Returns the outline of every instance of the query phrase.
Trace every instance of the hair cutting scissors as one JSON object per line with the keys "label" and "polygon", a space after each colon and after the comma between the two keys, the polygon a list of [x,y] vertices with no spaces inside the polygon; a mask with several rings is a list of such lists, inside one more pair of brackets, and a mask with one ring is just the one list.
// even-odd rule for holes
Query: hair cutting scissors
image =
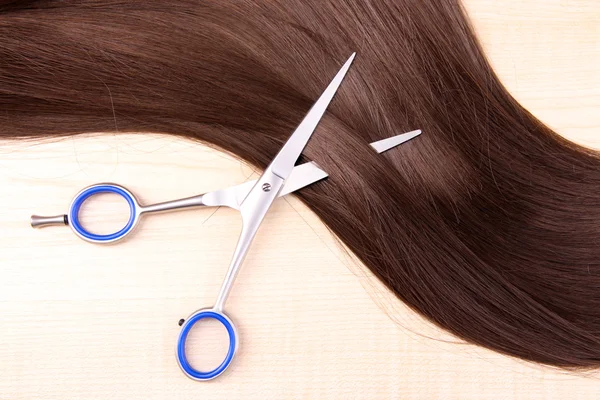
{"label": "hair cutting scissors", "polygon": [[[139,220],[143,215],[156,212],[182,209],[199,206],[226,206],[239,210],[242,217],[242,230],[227,273],[215,303],[212,307],[198,310],[191,314],[182,324],[182,328],[177,341],[176,352],[177,361],[183,372],[192,379],[201,381],[213,379],[223,373],[231,363],[239,345],[239,338],[234,324],[224,311],[225,303],[248,250],[264,218],[276,198],[292,192],[327,177],[326,173],[311,162],[294,166],[300,156],[341,84],[355,57],[354,52],[341,68],[270,164],[258,179],[228,188],[187,198],[145,206],[140,205],[135,196],[123,186],[107,183],[93,185],[84,189],[77,194],[72,201],[67,214],[49,217],[32,216],[31,223],[35,228],[50,225],[69,225],[80,238],[95,243],[110,243],[121,239],[133,231]],[[186,341],[189,333],[194,325],[204,319],[216,319],[226,328],[229,338],[229,347],[226,357],[218,367],[211,371],[199,371],[191,366],[186,356]],[[100,193],[113,193],[122,196],[129,203],[130,216],[126,226],[114,233],[103,235],[95,234],[85,229],[79,221],[79,212],[83,203],[91,197]]]}
{"label": "hair cutting scissors", "polygon": [[[259,179],[200,195],[146,206],[142,206],[131,192],[122,186],[110,183],[92,185],[79,192],[72,201],[67,214],[49,217],[32,216],[31,223],[33,227],[52,225],[69,225],[80,238],[95,243],[110,243],[121,239],[133,231],[139,220],[144,214],[202,206],[226,206],[240,211],[242,218],[242,230],[227,273],[215,303],[212,307],[197,310],[181,323],[182,328],[177,340],[176,353],[177,361],[184,374],[195,380],[201,381],[213,379],[223,373],[231,363],[239,346],[239,337],[234,324],[224,311],[225,303],[248,250],[265,216],[276,198],[288,194],[327,177],[327,173],[311,162],[296,166],[295,165],[347,73],[354,58],[355,52],[342,67],[267,168]],[[200,371],[192,367],[186,356],[186,341],[192,327],[202,319],[216,319],[226,328],[229,339],[229,347],[226,357],[218,367],[210,371]],[[85,230],[79,220],[79,212],[82,205],[88,198],[101,193],[112,193],[120,195],[129,203],[130,216],[126,226],[114,233],[103,235],[95,234]],[[417,130],[372,143],[371,146],[379,153],[390,149],[419,135],[421,131]]]}

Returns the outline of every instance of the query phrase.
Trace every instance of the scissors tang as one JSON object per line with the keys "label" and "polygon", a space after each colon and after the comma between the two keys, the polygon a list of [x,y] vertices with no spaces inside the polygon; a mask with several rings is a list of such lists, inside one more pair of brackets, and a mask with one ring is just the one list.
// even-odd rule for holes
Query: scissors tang
{"label": "scissors tang", "polygon": [[273,173],[266,172],[255,184],[250,192],[240,206],[240,211],[242,218],[242,230],[226,276],[224,280],[215,304],[214,309],[221,311],[228,296],[247,252],[265,216],[269,210],[273,202],[278,196],[284,185],[285,180]]}

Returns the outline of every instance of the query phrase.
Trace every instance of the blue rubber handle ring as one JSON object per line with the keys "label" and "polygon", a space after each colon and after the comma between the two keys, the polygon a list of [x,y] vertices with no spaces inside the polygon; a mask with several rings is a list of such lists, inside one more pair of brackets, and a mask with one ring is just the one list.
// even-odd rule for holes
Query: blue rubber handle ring
{"label": "blue rubber handle ring", "polygon": [[[137,206],[135,201],[131,195],[120,187],[109,185],[97,185],[89,188],[83,191],[74,199],[73,204],[69,212],[68,221],[74,230],[83,237],[92,241],[100,242],[111,241],[123,237],[133,228],[135,221],[135,211]],[[126,225],[119,231],[109,234],[102,235],[92,233],[84,229],[79,220],[79,212],[82,205],[89,197],[100,193],[114,193],[120,195],[127,201],[130,209],[130,216]]]}
{"label": "blue rubber handle ring", "polygon": [[[216,377],[225,371],[232,361],[236,348],[236,342],[237,340],[234,328],[228,318],[221,314],[213,311],[202,311],[191,316],[184,324],[177,343],[177,355],[180,366],[185,373],[192,378],[199,380],[208,380]],[[207,318],[212,318],[217,320],[223,324],[227,331],[229,336],[229,350],[223,362],[214,370],[206,372],[199,371],[193,368],[188,361],[185,354],[185,345],[187,337],[194,324],[201,320]]]}

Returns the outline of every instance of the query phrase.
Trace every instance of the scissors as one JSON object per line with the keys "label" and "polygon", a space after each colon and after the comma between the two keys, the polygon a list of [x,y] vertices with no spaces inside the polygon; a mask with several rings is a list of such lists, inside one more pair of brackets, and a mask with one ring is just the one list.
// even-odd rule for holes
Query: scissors
{"label": "scissors", "polygon": [[[123,186],[110,183],[103,183],[90,186],[79,192],[72,201],[68,213],[50,217],[32,216],[31,225],[37,227],[52,225],[69,225],[77,236],[87,241],[95,243],[111,243],[122,239],[132,232],[142,216],[151,213],[203,206],[226,206],[238,210],[242,217],[242,230],[227,273],[220,290],[215,303],[212,307],[199,309],[193,313],[185,320],[180,321],[181,328],[176,347],[176,359],[183,373],[193,380],[202,381],[213,379],[222,374],[230,365],[239,346],[239,336],[234,324],[224,311],[225,304],[248,250],[265,216],[276,198],[286,195],[327,177],[327,173],[312,162],[294,166],[297,161],[341,84],[355,57],[354,52],[338,72],[259,179],[247,182],[227,188],[186,198],[149,205],[143,207],[133,194]],[[203,319],[216,319],[225,327],[229,338],[228,352],[221,364],[211,371],[200,371],[192,367],[186,356],[186,340],[193,326]],[[129,203],[130,217],[125,227],[114,233],[103,235],[95,234],[85,230],[79,220],[79,211],[84,201],[99,193],[112,193],[120,195]],[[371,146],[379,153],[390,149],[419,135],[421,131],[417,130],[372,143]]]}
{"label": "scissors", "polygon": [[[247,252],[263,220],[276,198],[295,191],[327,177],[327,173],[311,162],[295,166],[300,156],[341,84],[357,53],[353,53],[341,68],[266,169],[259,179],[224,189],[195,196],[146,206],[142,206],[131,192],[122,186],[110,183],[103,183],[90,186],[79,192],[72,201],[67,214],[49,217],[31,216],[31,226],[38,227],[53,225],[69,225],[75,234],[86,241],[103,244],[115,242],[122,239],[133,231],[141,217],[149,213],[203,206],[226,206],[238,210],[242,217],[242,230],[227,273],[215,303],[212,307],[197,310],[181,323],[181,330],[177,340],[176,353],[177,362],[185,375],[194,380],[203,381],[215,378],[224,372],[230,365],[239,346],[239,337],[235,326],[224,310],[225,304]],[[210,371],[201,371],[192,367],[186,356],[186,341],[189,333],[194,325],[204,319],[216,319],[226,328],[229,339],[229,345],[226,357],[218,367]],[[79,212],[83,203],[92,196],[101,193],[113,193],[121,196],[127,201],[130,211],[129,220],[123,228],[111,234],[95,234],[85,229],[79,219]]]}

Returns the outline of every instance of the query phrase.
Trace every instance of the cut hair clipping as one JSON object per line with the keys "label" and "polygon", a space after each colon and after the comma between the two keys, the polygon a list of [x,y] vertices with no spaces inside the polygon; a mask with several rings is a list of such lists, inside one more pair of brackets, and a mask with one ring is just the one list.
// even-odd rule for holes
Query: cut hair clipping
{"label": "cut hair clipping", "polygon": [[401,134],[374,142],[369,145],[379,153],[382,153],[393,148],[410,140],[414,138],[422,133],[421,129]]}

